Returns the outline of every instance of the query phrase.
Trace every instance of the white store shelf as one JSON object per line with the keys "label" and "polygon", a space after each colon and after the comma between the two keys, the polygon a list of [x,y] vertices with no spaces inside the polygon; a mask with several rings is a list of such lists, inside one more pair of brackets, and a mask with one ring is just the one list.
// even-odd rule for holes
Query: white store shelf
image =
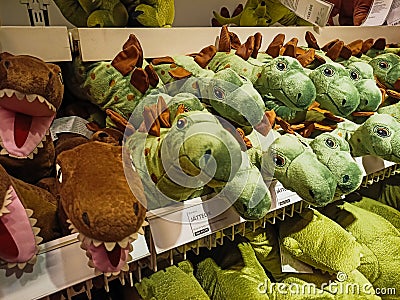
{"label": "white store shelf", "polygon": [[[95,277],[94,269],[87,266],[88,259],[85,254],[85,251],[80,248],[80,243],[76,238],[76,234],[46,243],[42,246],[32,273],[25,273],[21,278],[16,279],[15,275],[5,277],[5,270],[0,270],[0,299],[9,300],[39,299]],[[150,255],[144,236],[139,235],[138,239],[132,243],[134,249],[131,255],[133,258],[132,262],[143,258]]]}

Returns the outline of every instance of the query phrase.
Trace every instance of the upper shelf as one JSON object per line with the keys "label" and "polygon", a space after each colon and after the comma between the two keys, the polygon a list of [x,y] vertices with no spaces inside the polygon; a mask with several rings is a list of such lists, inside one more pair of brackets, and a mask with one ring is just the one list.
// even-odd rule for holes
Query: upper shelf
{"label": "upper shelf", "polygon": [[8,52],[15,55],[23,55],[21,54],[31,55],[42,59],[45,61],[50,62],[71,61],[71,51],[67,27],[53,27],[10,26],[0,26],[0,52]]}
{"label": "upper shelf", "polygon": [[[214,27],[176,27],[172,28],[95,28],[75,28],[71,30],[73,40],[79,41],[79,49],[84,61],[110,60],[114,58],[117,53],[120,52],[124,43],[128,38],[129,34],[135,34],[141,43],[145,57],[155,57],[168,55],[185,54],[194,52],[198,52],[203,48],[211,44],[215,44],[217,36],[219,36],[220,28]],[[347,43],[359,39],[378,38],[385,37],[388,43],[398,43],[400,26],[343,27],[332,26],[323,28],[313,27],[232,27],[230,30],[238,35],[242,42],[249,36],[257,32],[261,32],[263,36],[263,42],[260,50],[266,49],[268,45],[277,34],[284,33],[287,41],[294,37],[298,38],[300,45],[306,45],[305,40],[305,35],[306,31],[312,31],[315,35],[318,41],[321,46],[337,37]]]}

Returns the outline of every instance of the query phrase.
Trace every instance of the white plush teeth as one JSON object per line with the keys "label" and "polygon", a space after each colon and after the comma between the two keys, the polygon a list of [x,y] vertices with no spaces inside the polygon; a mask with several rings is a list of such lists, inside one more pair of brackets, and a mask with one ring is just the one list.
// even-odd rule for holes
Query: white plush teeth
{"label": "white plush teeth", "polygon": [[105,247],[107,251],[112,251],[114,248],[116,244],[115,242],[104,242]]}
{"label": "white plush teeth", "polygon": [[28,263],[33,265],[34,264],[37,262],[37,256],[36,255],[32,257],[28,262]]}
{"label": "white plush teeth", "polygon": [[125,248],[127,247],[129,242],[129,238],[127,238],[123,239],[124,240],[118,242],[118,243],[121,248]]}
{"label": "white plush teeth", "polygon": [[96,240],[92,240],[93,245],[96,247],[98,247],[104,243],[101,241]]}
{"label": "white plush teeth", "polygon": [[138,238],[138,233],[135,233],[129,236],[134,240],[137,240]]}
{"label": "white plush teeth", "polygon": [[37,227],[32,227],[32,230],[35,235],[37,235],[40,231],[41,229]]}
{"label": "white plush teeth", "polygon": [[42,140],[37,146],[37,148],[43,148],[44,147],[43,142]]}
{"label": "white plush teeth", "polygon": [[32,153],[35,154],[39,153],[38,152],[38,148],[35,148]]}
{"label": "white plush teeth", "polygon": [[28,159],[33,159],[34,153],[33,152],[28,155]]}
{"label": "white plush teeth", "polygon": [[40,244],[43,240],[43,238],[39,236],[35,236],[35,240],[37,244]]}
{"label": "white plush teeth", "polygon": [[5,91],[4,90],[0,90],[0,97],[4,97],[5,93]]}
{"label": "white plush teeth", "polygon": [[14,90],[10,89],[4,89],[4,91],[7,96],[8,97],[12,97],[14,93]]}
{"label": "white plush teeth", "polygon": [[89,260],[88,262],[88,266],[92,268],[95,268],[95,266],[92,260]]}
{"label": "white plush teeth", "polygon": [[14,93],[18,100],[23,100],[25,96],[26,95],[18,91],[15,91]]}
{"label": "white plush teeth", "polygon": [[17,264],[18,263],[8,263],[7,265],[9,269],[10,267],[10,269],[15,267]]}
{"label": "white plush teeth", "polygon": [[30,217],[33,215],[33,210],[29,209],[25,209],[27,216]]}
{"label": "white plush teeth", "polygon": [[78,238],[79,241],[83,242],[85,237],[85,236],[80,233],[79,233],[77,238]]}
{"label": "white plush teeth", "polygon": [[144,231],[143,227],[140,227],[138,231],[139,234],[144,235]]}
{"label": "white plush teeth", "polygon": [[18,263],[17,265],[20,270],[23,270],[27,264],[27,262],[22,262],[24,263]]}
{"label": "white plush teeth", "polygon": [[2,150],[1,148],[0,155],[8,155],[8,154],[7,150],[3,148]]}
{"label": "white plush teeth", "polygon": [[37,223],[37,219],[31,218],[29,218],[29,219],[31,226],[33,226]]}
{"label": "white plush teeth", "polygon": [[33,102],[37,99],[37,95],[35,94],[28,94],[30,95],[26,95],[26,98],[28,102]]}

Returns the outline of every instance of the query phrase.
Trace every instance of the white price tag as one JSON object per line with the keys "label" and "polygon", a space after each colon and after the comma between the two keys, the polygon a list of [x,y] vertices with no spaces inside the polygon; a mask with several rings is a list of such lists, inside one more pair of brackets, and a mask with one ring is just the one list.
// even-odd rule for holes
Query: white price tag
{"label": "white price tag", "polygon": [[272,201],[270,212],[271,211],[293,204],[302,200],[296,193],[285,188],[283,186],[280,182],[276,181],[276,182],[275,186],[272,185],[273,190],[271,191]]}
{"label": "white price tag", "polygon": [[371,5],[369,13],[366,19],[365,20],[361,25],[362,26],[379,26],[383,24],[388,16],[389,12],[391,9],[392,4],[393,0],[374,0]]}
{"label": "white price tag", "polygon": [[242,219],[233,207],[226,209],[220,209],[227,206],[221,198],[216,197],[203,202],[198,198],[188,200],[171,206],[166,208],[156,209],[148,212],[147,216],[150,226],[156,253],[161,253],[166,251],[186,244],[225,228],[244,222],[246,220]]}
{"label": "white price tag", "polygon": [[389,25],[399,25],[400,23],[400,0],[393,0],[393,1],[386,19],[386,23]]}
{"label": "white price tag", "polygon": [[58,118],[54,120],[50,128],[51,135],[53,140],[57,140],[57,135],[61,133],[74,133],[79,134],[90,139],[93,134],[93,132],[88,129],[87,129],[86,125],[88,121],[84,119],[77,116],[72,116],[68,117]]}
{"label": "white price tag", "polygon": [[279,0],[282,4],[291,10],[297,15],[302,18],[311,23],[318,26],[323,27],[327,24],[331,11],[333,8],[333,4],[326,2],[322,0]]}

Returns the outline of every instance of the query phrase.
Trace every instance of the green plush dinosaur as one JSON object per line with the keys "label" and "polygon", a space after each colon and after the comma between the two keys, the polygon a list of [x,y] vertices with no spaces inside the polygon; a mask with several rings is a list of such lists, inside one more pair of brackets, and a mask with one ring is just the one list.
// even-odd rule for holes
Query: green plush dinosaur
{"label": "green plush dinosaur", "polygon": [[[355,238],[334,222],[317,211],[307,208],[304,212],[280,223],[276,226],[268,224],[265,229],[260,228],[253,232],[248,232],[246,236],[253,248],[256,256],[261,265],[271,274],[277,285],[286,288],[279,291],[292,292],[287,299],[381,299],[374,295],[374,290],[371,284],[357,269],[360,265],[362,246],[356,242]],[[292,257],[307,265],[309,272],[282,272],[282,264],[287,264],[286,256]],[[345,288],[350,285],[353,289]]]}
{"label": "green plush dinosaur", "polygon": [[360,194],[366,197],[368,197],[380,202],[393,208],[400,211],[400,187],[398,184],[400,177],[399,175],[393,175],[388,178],[379,181],[370,186],[366,187],[360,189]]}
{"label": "green plush dinosaur", "polygon": [[337,128],[332,132],[345,138],[348,142],[350,146],[352,156],[355,157],[370,155],[377,156],[389,161],[400,162],[400,141],[399,137],[400,133],[400,124],[396,119],[389,115],[385,114],[374,114],[368,118],[365,122],[360,125],[347,120],[337,124]]}
{"label": "green plush dinosaur", "polygon": [[175,14],[174,0],[145,0],[141,1],[134,1],[138,3],[130,13],[131,17],[136,20],[142,25],[146,27],[171,27],[174,20]]}
{"label": "green plush dinosaur", "polygon": [[77,27],[123,27],[127,25],[128,19],[128,13],[126,8],[122,2],[118,0],[66,0],[54,0],[55,4],[57,5],[61,12],[68,21]]}
{"label": "green plush dinosaur", "polygon": [[265,181],[269,181],[274,178],[281,182],[285,188],[294,191],[303,199],[312,205],[319,206],[325,205],[333,200],[337,185],[337,180],[328,167],[321,163],[309,145],[300,138],[290,134],[285,134],[275,139],[264,153],[262,157],[262,161],[261,172]]}
{"label": "green plush dinosaur", "polygon": [[357,109],[360,103],[360,94],[350,78],[349,74],[343,66],[334,62],[328,62],[311,71],[309,75],[315,86],[317,94],[316,101],[320,104],[320,108],[328,110],[338,116],[347,116]]}
{"label": "green plush dinosaur", "polygon": [[385,53],[377,56],[371,59],[369,63],[373,68],[374,74],[379,82],[383,84],[386,88],[391,89],[396,91],[400,91],[400,56],[392,53]]}
{"label": "green plush dinosaur", "polygon": [[206,300],[210,299],[197,281],[193,274],[194,269],[191,262],[187,261],[178,262],[177,266],[172,266],[168,267],[164,270],[158,271],[147,278],[143,278],[141,282],[134,284],[143,300],[154,300],[158,299],[163,300],[187,299]]}
{"label": "green plush dinosaur", "polygon": [[354,160],[350,153],[350,147],[348,143],[344,138],[332,133],[322,133],[309,142],[311,148],[316,155],[319,161],[323,163],[332,173],[335,176],[337,184],[338,194],[348,194],[358,189],[362,181],[363,177],[362,169]]}
{"label": "green plush dinosaur", "polygon": [[373,285],[376,288],[394,289],[394,293],[381,294],[382,299],[397,299],[399,291],[399,274],[398,270],[400,266],[400,255],[398,250],[398,246],[400,242],[400,232],[386,219],[374,213],[347,202],[340,202],[323,209],[323,213],[334,220],[355,237],[358,242],[363,246],[361,264],[358,269]]}
{"label": "green plush dinosaur", "polygon": [[144,114],[144,122],[136,132],[127,138],[125,146],[130,152],[132,163],[139,172],[147,194],[149,210],[170,204],[174,201],[181,201],[208,194],[214,191],[218,192],[232,203],[237,199],[234,205],[243,216],[250,219],[257,219],[263,217],[270,207],[270,196],[268,188],[261,179],[261,173],[246,160],[246,153],[241,151],[240,145],[237,139],[223,127],[216,117],[206,111],[193,111],[185,112],[184,105],[180,106],[181,110],[170,125],[170,112],[162,97],[153,107],[145,107]]}
{"label": "green plush dinosaur", "polygon": [[220,25],[230,24],[234,24],[238,26],[248,26],[252,27],[257,26],[273,26],[277,23],[286,26],[291,26],[295,25],[304,26],[312,26],[312,24],[297,16],[293,11],[289,10],[286,6],[282,5],[280,1],[276,0],[248,0],[245,5],[242,12],[235,16],[230,18],[226,18],[214,11],[213,13],[214,17]]}

